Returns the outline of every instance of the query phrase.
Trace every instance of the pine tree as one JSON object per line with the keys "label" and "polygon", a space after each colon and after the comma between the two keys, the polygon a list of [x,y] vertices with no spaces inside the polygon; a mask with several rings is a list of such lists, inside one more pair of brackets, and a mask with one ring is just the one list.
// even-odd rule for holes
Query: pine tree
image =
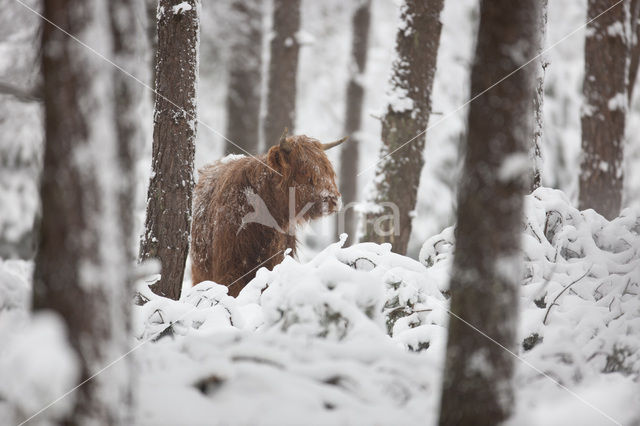
{"label": "pine tree", "polygon": [[[401,9],[402,24],[396,36],[397,58],[394,62],[390,80],[391,90],[391,99],[382,122],[382,148],[380,154],[381,159],[376,169],[375,188],[369,200],[377,207],[366,214],[364,241],[390,242],[395,252],[405,255],[411,232],[411,214],[415,207],[420,176],[424,161],[425,133],[431,111],[431,96],[441,32],[440,16],[443,6],[443,0],[406,0]],[[390,215],[385,209],[387,205],[395,206],[394,214]]]}
{"label": "pine tree", "polygon": [[153,137],[152,166],[152,176],[149,185],[145,229],[141,244],[140,260],[155,258],[160,260],[162,267],[162,278],[151,287],[159,295],[178,300],[180,295],[189,243],[191,219],[196,126],[196,88],[198,69],[199,11],[200,7],[199,0],[160,0],[158,11],[158,47],[156,55],[156,73],[155,84],[156,90]]}
{"label": "pine tree", "polygon": [[358,192],[357,179],[360,140],[357,132],[360,130],[364,96],[364,89],[362,85],[362,78],[366,68],[371,12],[371,0],[361,0],[356,4],[352,19],[352,40],[351,61],[349,65],[349,79],[346,94],[345,128],[344,133],[351,136],[348,144],[344,144],[341,151],[339,180],[343,203],[347,207],[341,215],[337,215],[336,225],[337,233],[346,232],[349,236],[347,244],[354,241],[356,237],[357,219],[354,209],[350,205],[356,201]]}
{"label": "pine tree", "polygon": [[[531,63],[470,103],[465,161],[458,194],[456,244],[450,284],[451,302],[446,358],[440,413],[440,425],[494,425],[503,423],[512,412],[514,403],[512,386],[513,356],[489,338],[512,350],[515,345],[519,289],[522,264],[520,238],[523,215],[523,199],[530,167],[527,153],[532,135],[533,100],[535,93],[535,65]],[[497,0],[481,2],[477,45],[471,77],[471,95],[478,94],[518,68],[535,55],[538,0]],[[516,45],[518,54],[513,54]]]}
{"label": "pine tree", "polygon": [[534,112],[535,116],[532,149],[533,170],[531,182],[531,192],[541,186],[541,178],[542,156],[541,149],[543,133],[543,122],[544,82],[547,63],[543,54],[546,36],[548,0],[541,0],[538,16],[537,44],[536,48],[538,57],[536,64],[537,75],[536,76],[536,93],[534,99]]}
{"label": "pine tree", "polygon": [[[53,310],[61,316],[67,325],[71,344],[81,363],[81,382],[73,410],[63,424],[126,424],[131,422],[130,397],[130,367],[127,359],[115,365],[109,375],[99,375],[84,383],[87,379],[128,350],[131,290],[127,285],[127,237],[124,233],[131,223],[120,219],[122,214],[130,215],[132,207],[126,193],[131,183],[119,178],[127,175],[132,160],[128,153],[132,139],[125,135],[136,133],[124,123],[134,118],[122,116],[132,111],[137,98],[123,94],[128,83],[119,78],[114,82],[114,70],[95,54],[53,26],[45,23],[42,32],[42,68],[44,85],[45,147],[41,192],[42,208],[39,247],[35,264],[33,291],[33,310]],[[129,55],[119,42],[132,38],[126,23],[136,22],[131,0],[44,0],[44,16],[72,34],[88,34],[98,39],[114,40],[110,57],[122,58]]]}
{"label": "pine tree", "polygon": [[585,74],[583,84],[583,92],[584,102],[581,119],[582,135],[582,153],[579,183],[579,206],[580,210],[592,208],[610,220],[617,217],[621,208],[623,180],[623,152],[625,125],[628,99],[627,88],[629,53],[629,35],[626,30],[629,19],[629,3],[622,2],[604,13],[611,5],[610,0],[588,0],[587,20],[598,18],[587,24],[587,35],[585,41]]}
{"label": "pine tree", "polygon": [[232,12],[231,16],[233,37],[231,44],[231,52],[229,66],[229,84],[226,103],[227,107],[227,126],[226,137],[234,143],[227,142],[225,150],[226,154],[258,154],[261,92],[262,42],[262,3],[258,0],[234,0],[231,5]]}
{"label": "pine tree", "polygon": [[638,68],[640,64],[640,4],[640,0],[631,0],[630,11],[630,30],[631,28],[630,37],[630,54],[628,84],[628,103],[631,104],[635,85],[637,80]]}
{"label": "pine tree", "polygon": [[[117,180],[120,195],[119,206],[119,212],[122,234],[126,242],[127,259],[132,265],[136,258],[135,243],[132,238],[135,232],[133,212],[136,176],[135,172],[136,162],[142,145],[141,134],[138,122],[137,109],[141,94],[141,86],[132,78],[120,70],[113,68],[115,97],[114,108],[114,114],[116,122],[118,157],[120,161],[122,171]],[[135,12],[139,12],[138,3],[133,0],[109,0],[109,15],[113,42],[114,60],[121,67],[129,72],[134,72],[138,62],[141,49],[139,42],[141,36]],[[133,11],[128,14],[121,11]]]}
{"label": "pine tree", "polygon": [[285,127],[292,130],[295,128],[296,103],[296,90],[299,44],[297,34],[300,28],[300,8],[301,0],[273,0],[273,19],[272,28],[273,35],[270,45],[270,61],[268,75],[266,114],[263,124],[263,136],[267,147],[277,142]]}

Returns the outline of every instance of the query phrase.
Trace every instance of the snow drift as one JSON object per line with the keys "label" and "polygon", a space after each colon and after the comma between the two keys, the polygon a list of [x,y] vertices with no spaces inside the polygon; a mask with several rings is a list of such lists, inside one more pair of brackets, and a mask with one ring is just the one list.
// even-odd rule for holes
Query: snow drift
{"label": "snow drift", "polygon": [[[346,248],[336,242],[305,264],[287,256],[272,272],[262,268],[236,299],[227,295],[228,288],[209,281],[198,284],[176,301],[155,296],[143,282],[138,289],[145,304],[134,309],[134,329],[139,390],[137,424],[433,424],[436,420],[448,320],[448,280],[455,242],[453,229],[449,227],[423,244],[419,262],[390,252],[389,246],[365,243]],[[638,422],[640,362],[640,213],[629,209],[610,223],[592,211],[576,211],[561,192],[540,188],[527,198],[523,228],[525,267],[520,296],[521,312],[517,352],[517,412],[512,424],[600,424]],[[0,262],[0,319],[10,319],[18,313],[25,318],[29,265],[18,268]],[[33,408],[25,402],[25,386],[1,389],[0,418],[7,418],[10,408],[21,406],[20,417]],[[23,366],[14,370],[8,361],[25,364],[2,348],[0,358],[7,383],[20,383]],[[52,395],[74,375],[70,356],[65,357],[68,372],[45,395]],[[2,340],[23,332],[25,325],[19,322],[0,329]],[[61,358],[65,352],[59,348],[55,352]]]}

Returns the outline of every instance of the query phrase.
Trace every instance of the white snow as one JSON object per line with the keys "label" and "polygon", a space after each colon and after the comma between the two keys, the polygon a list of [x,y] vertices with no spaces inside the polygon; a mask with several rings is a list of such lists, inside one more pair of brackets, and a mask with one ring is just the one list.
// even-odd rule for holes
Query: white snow
{"label": "white snow", "polygon": [[173,14],[181,14],[185,12],[187,12],[193,9],[193,7],[187,2],[185,1],[173,6],[172,9]]}
{"label": "white snow", "polygon": [[[71,349],[67,340],[64,323],[58,316],[50,312],[45,312],[19,322],[1,322],[0,334],[3,344],[0,349],[0,422],[4,424],[17,424],[58,398],[74,386],[79,378],[79,364],[76,353]],[[76,395],[71,395],[50,407],[37,421],[43,425],[50,421],[53,425],[73,407]],[[0,312],[0,317],[6,317],[6,313]]]}
{"label": "white snow", "polygon": [[245,156],[244,154],[229,154],[219,160],[221,164],[226,164],[233,161],[246,157]]}
{"label": "white snow", "polygon": [[527,153],[517,153],[508,155],[502,162],[498,171],[498,179],[504,182],[515,180],[524,177],[531,166],[531,161]]}
{"label": "white snow", "polygon": [[299,30],[295,35],[295,39],[298,44],[302,47],[303,46],[308,46],[313,44],[317,41],[314,35],[308,32],[303,30]]}
{"label": "white snow", "polygon": [[593,105],[585,103],[581,105],[581,117],[589,117],[593,115],[597,112],[597,107]]}
{"label": "white snow", "polygon": [[[454,246],[452,227],[424,243],[419,262],[390,252],[389,244],[364,243],[343,249],[341,239],[304,264],[288,256],[272,271],[262,268],[237,298],[227,296],[227,287],[207,281],[187,290],[179,302],[155,296],[143,281],[137,288],[150,301],[134,310],[133,331],[141,346],[136,352],[139,380],[137,425],[217,423],[228,424],[435,424],[446,341],[448,299],[442,293],[447,289]],[[516,361],[517,411],[511,424],[573,424],[572,413],[580,412],[579,424],[608,424],[609,420],[600,411],[625,424],[632,422],[639,401],[636,381],[640,371],[640,264],[637,255],[640,245],[640,211],[625,210],[620,217],[610,222],[590,210],[578,212],[562,192],[541,188],[526,199],[523,239],[525,269],[521,282],[517,356],[587,400],[583,402],[525,363]],[[60,342],[61,332],[46,331],[46,336],[58,336],[50,343],[53,359],[44,361],[37,351],[28,351],[29,344],[0,347],[3,384],[15,387],[29,371],[29,391],[0,402],[0,418],[21,418],[35,410],[28,397],[37,388],[39,402],[64,391],[74,379],[73,358]],[[22,324],[29,320],[26,314],[30,275],[28,263],[0,262],[0,289],[5,288],[5,302],[0,304],[0,319],[21,317]],[[28,326],[3,327],[0,320],[0,338],[32,341]],[[57,372],[43,383],[30,363],[46,364],[55,360]],[[469,368],[477,372],[492,373],[485,356],[478,352]],[[514,259],[507,259],[502,273],[517,276]],[[25,351],[33,356],[4,356]]]}
{"label": "white snow", "polygon": [[626,111],[628,103],[628,98],[626,93],[618,93],[608,100],[608,106],[609,110],[613,111],[617,110]]}
{"label": "white snow", "polygon": [[626,37],[625,30],[623,22],[619,21],[617,21],[607,27],[607,34],[611,37],[620,37],[624,38]]}

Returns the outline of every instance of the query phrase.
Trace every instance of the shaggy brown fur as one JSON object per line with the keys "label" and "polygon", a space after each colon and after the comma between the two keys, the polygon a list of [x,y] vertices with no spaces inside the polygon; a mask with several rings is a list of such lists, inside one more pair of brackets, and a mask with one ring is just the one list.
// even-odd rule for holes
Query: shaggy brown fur
{"label": "shaggy brown fur", "polygon": [[[282,261],[286,248],[296,249],[295,227],[298,223],[290,223],[289,205],[290,187],[295,191],[295,217],[307,221],[337,211],[340,194],[335,183],[335,172],[322,148],[322,144],[316,140],[302,135],[288,137],[286,141],[290,149],[288,153],[277,144],[259,158],[245,157],[224,161],[218,161],[199,170],[199,180],[195,188],[191,251],[193,284],[208,280],[229,286],[229,295],[236,296],[255,275],[261,265],[270,269]],[[256,212],[257,195],[263,201],[275,223],[258,223],[245,220]]]}

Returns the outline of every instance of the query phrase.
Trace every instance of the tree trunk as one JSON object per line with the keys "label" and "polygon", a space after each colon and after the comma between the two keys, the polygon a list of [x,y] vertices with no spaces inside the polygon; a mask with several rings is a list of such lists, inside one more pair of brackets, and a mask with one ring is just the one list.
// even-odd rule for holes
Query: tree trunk
{"label": "tree trunk", "polygon": [[[123,269],[126,275],[124,285],[126,292],[126,300],[122,302],[125,309],[122,315],[128,336],[131,332],[131,301],[135,292],[132,269],[136,259],[136,246],[134,213],[136,184],[136,164],[143,144],[138,109],[141,98],[141,87],[135,80],[116,68],[111,68],[114,75],[114,110],[117,144],[117,156],[120,168],[118,183],[118,213],[123,244],[127,265]],[[140,33],[137,18],[142,11],[138,2],[134,0],[109,0],[109,15],[113,41],[114,61],[132,74],[136,68],[142,51],[139,40],[143,37]],[[133,392],[133,384],[131,384],[123,402],[126,423],[132,424],[134,399]],[[125,363],[128,378],[133,376],[133,363]]]}
{"label": "tree trunk", "polygon": [[544,82],[547,64],[546,59],[542,53],[545,47],[547,20],[547,12],[548,0],[541,0],[538,16],[538,28],[536,40],[537,44],[536,49],[536,55],[540,55],[536,62],[536,91],[534,99],[534,110],[535,116],[533,138],[532,150],[531,154],[533,166],[533,170],[531,182],[531,192],[541,186],[541,178],[542,156],[541,150],[543,131],[544,113],[543,115],[544,93]]}
{"label": "tree trunk", "polygon": [[[443,0],[406,0],[401,11],[402,28],[398,30],[396,41],[397,58],[394,62],[390,83],[391,87],[390,100],[382,124],[382,147],[375,177],[375,189],[370,201],[377,207],[366,213],[364,241],[391,242],[393,251],[402,254],[406,253],[411,231],[412,212],[415,207],[420,176],[424,161],[425,132],[431,110],[431,95],[441,31],[440,15],[443,7]],[[393,213],[389,215],[385,207],[391,207]]]}
{"label": "tree trunk", "polygon": [[162,266],[162,279],[151,287],[159,295],[177,300],[180,295],[188,249],[192,207],[192,194],[194,183],[193,169],[196,129],[196,88],[198,68],[199,12],[200,5],[198,0],[160,0],[158,17],[158,48],[156,58],[156,92],[153,139],[152,166],[152,175],[149,187],[145,232],[141,241],[140,259],[158,258]]}
{"label": "tree trunk", "polygon": [[[587,25],[587,35],[585,41],[585,75],[583,83],[583,92],[584,102],[581,119],[582,135],[582,153],[579,188],[579,206],[580,210],[592,208],[610,220],[618,216],[621,208],[623,177],[623,150],[626,112],[628,99],[627,88],[629,49],[626,25],[629,21],[629,4],[622,2]],[[608,0],[588,0],[587,19],[592,19],[604,12],[612,3]]]}
{"label": "tree trunk", "polygon": [[[143,143],[140,130],[137,110],[141,94],[140,86],[137,82],[121,71],[113,68],[115,93],[114,112],[116,123],[116,129],[118,156],[122,170],[118,180],[120,198],[119,203],[119,212],[122,234],[126,242],[127,260],[132,266],[136,258],[135,242],[133,236],[135,231],[134,227],[133,208],[135,201],[136,161]],[[113,36],[114,59],[117,64],[129,72],[133,72],[137,66],[140,55],[142,51],[138,41],[140,37],[139,27],[135,12],[140,12],[137,1],[132,0],[109,0],[109,11],[110,23]]]}
{"label": "tree trunk", "polygon": [[[52,310],[61,315],[67,325],[71,344],[78,354],[81,364],[81,382],[127,351],[130,297],[127,286],[125,238],[120,220],[121,209],[131,210],[132,206],[125,206],[122,194],[126,189],[114,177],[123,175],[127,162],[117,141],[117,127],[114,112],[130,111],[124,99],[114,106],[114,71],[103,60],[51,25],[44,23],[42,34],[42,68],[44,80],[45,148],[41,191],[43,215],[40,228],[40,238],[34,274],[33,310]],[[130,378],[128,362],[124,360],[113,366],[109,374],[99,375],[78,388],[76,404],[64,424],[126,424],[131,422],[129,406]],[[70,33],[86,41],[111,40],[109,21],[113,12],[120,22],[131,22],[134,18],[127,1],[121,0],[114,4],[99,0],[44,0],[44,16]],[[109,57],[121,54],[116,45],[116,52],[104,52]]]}
{"label": "tree trunk", "polygon": [[233,36],[231,47],[229,78],[229,86],[227,96],[227,128],[226,137],[234,143],[227,142],[225,150],[226,154],[258,154],[259,144],[259,134],[262,56],[262,3],[258,0],[234,0],[232,4]]}
{"label": "tree trunk", "polygon": [[362,85],[362,80],[366,65],[371,13],[371,0],[361,0],[357,4],[352,17],[352,41],[351,62],[349,66],[349,81],[347,86],[344,134],[351,136],[349,143],[342,145],[339,180],[343,203],[345,207],[341,213],[336,216],[336,228],[338,237],[343,231],[349,235],[346,245],[356,240],[357,216],[352,205],[357,200],[357,175],[359,159],[359,147],[360,141],[358,133],[361,127],[362,110],[364,95],[364,89]]}
{"label": "tree trunk", "polygon": [[[146,36],[151,56],[151,58],[155,58],[157,54],[157,17],[159,2],[159,0],[145,0],[146,22]],[[153,60],[150,60],[151,69],[149,86],[155,87],[155,83],[156,65]],[[155,100],[155,93],[151,92],[151,99],[153,103]]]}
{"label": "tree trunk", "polygon": [[[456,244],[450,285],[451,309],[440,412],[440,425],[496,425],[506,420],[513,411],[513,392],[511,380],[513,371],[513,356],[464,322],[460,318],[510,350],[515,347],[519,282],[522,264],[520,238],[523,209],[523,196],[526,189],[530,167],[527,153],[532,132],[533,100],[535,89],[535,70],[533,64],[519,71],[470,104],[465,162],[458,197]],[[538,0],[481,2],[477,47],[471,78],[471,96],[484,90],[535,56],[537,26],[536,19]]]}
{"label": "tree trunk", "polygon": [[273,0],[273,36],[270,46],[270,58],[266,110],[266,115],[263,125],[263,134],[266,145],[270,146],[278,141],[285,126],[293,131],[295,127],[297,70],[298,63],[299,45],[297,34],[300,28],[300,0]]}
{"label": "tree trunk", "polygon": [[631,105],[635,83],[637,79],[638,69],[640,62],[640,27],[639,23],[640,15],[640,0],[631,0],[630,11],[631,32],[630,35],[630,53],[628,85],[628,104]]}

